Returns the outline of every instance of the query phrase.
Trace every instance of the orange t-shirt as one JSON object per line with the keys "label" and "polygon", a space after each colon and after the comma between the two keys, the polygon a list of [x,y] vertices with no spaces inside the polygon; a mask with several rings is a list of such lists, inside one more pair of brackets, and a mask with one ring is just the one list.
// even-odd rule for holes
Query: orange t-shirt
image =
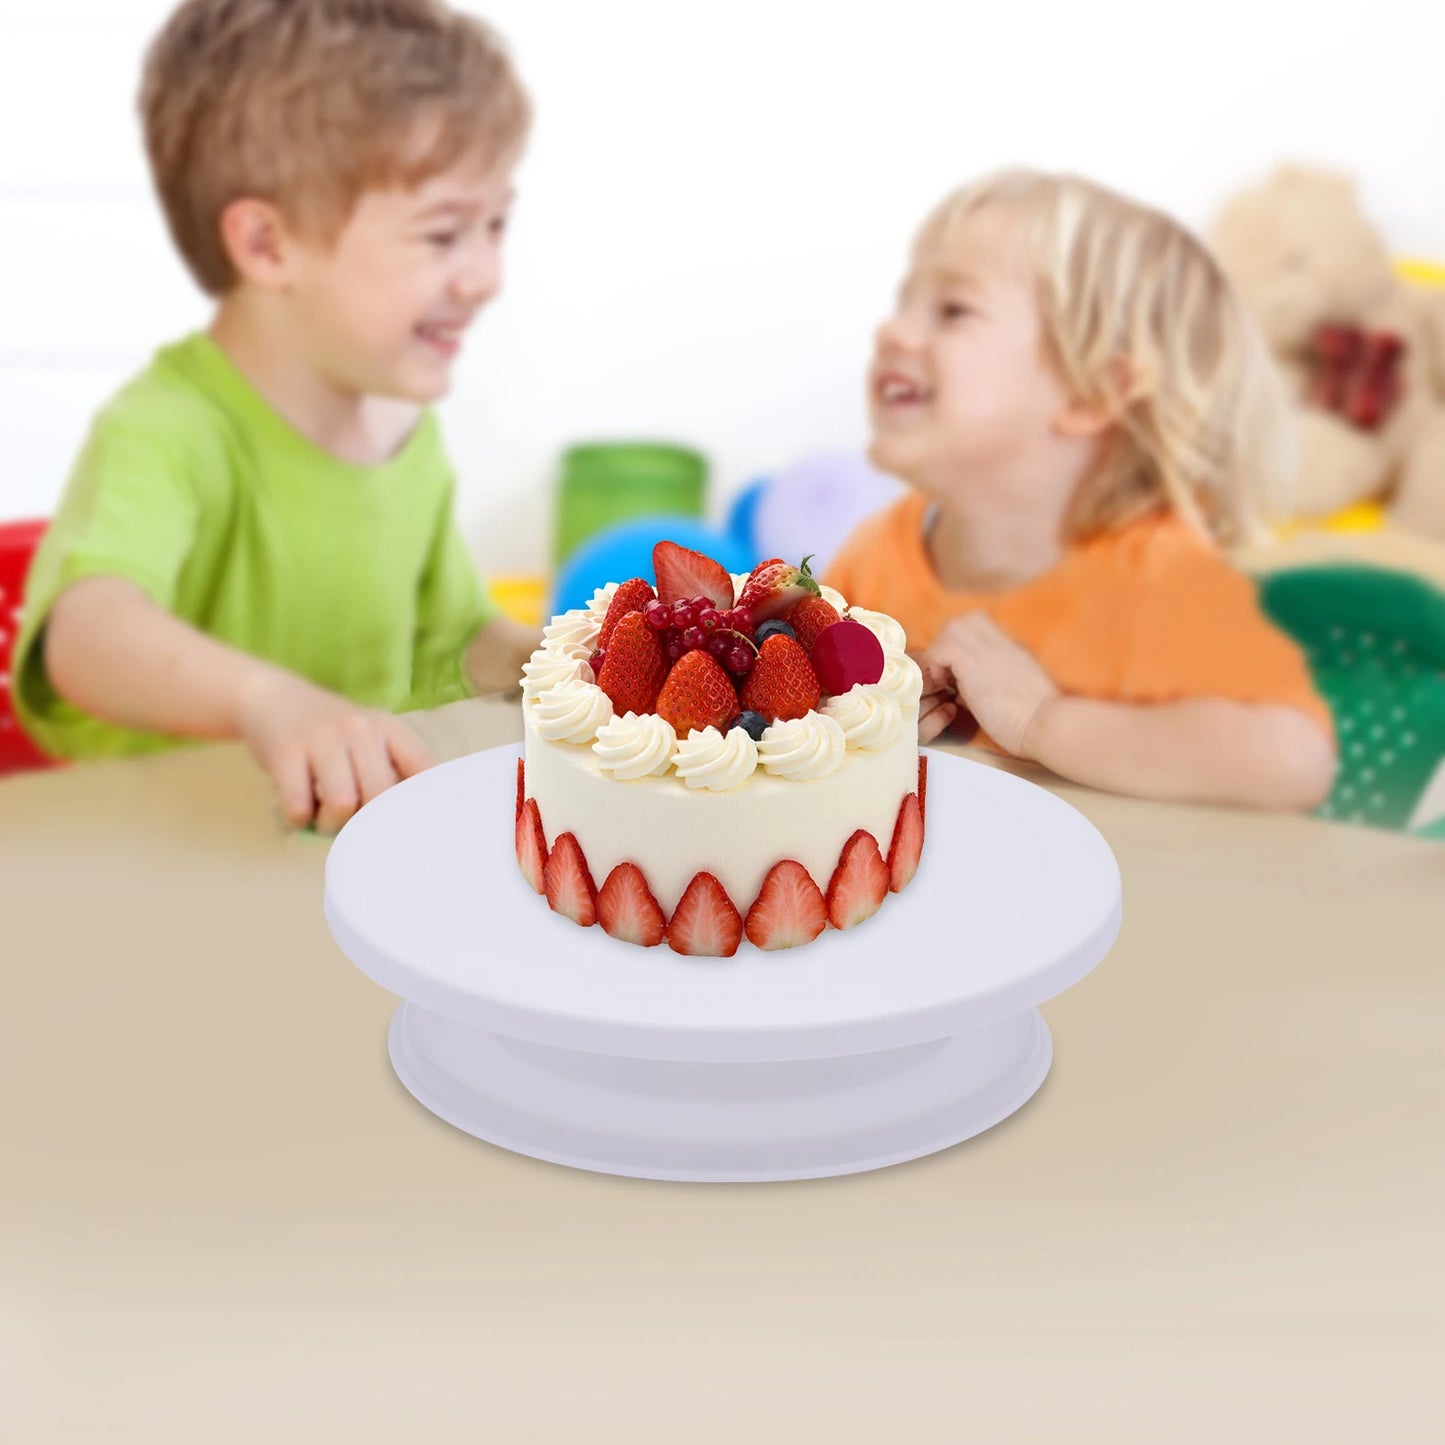
{"label": "orange t-shirt", "polygon": [[980,610],[1031,653],[1063,692],[1103,700],[1146,704],[1204,697],[1291,706],[1304,712],[1333,734],[1330,711],[1315,689],[1303,654],[1295,643],[1266,619],[1257,601],[1255,586],[1182,519],[1164,511],[1071,547],[1051,571],[1018,589],[988,594],[947,592],[936,576],[923,539],[929,498],[913,493],[857,527],[826,572],[825,580],[858,606],[887,613],[902,623],[912,650],[929,646],[949,619]]}

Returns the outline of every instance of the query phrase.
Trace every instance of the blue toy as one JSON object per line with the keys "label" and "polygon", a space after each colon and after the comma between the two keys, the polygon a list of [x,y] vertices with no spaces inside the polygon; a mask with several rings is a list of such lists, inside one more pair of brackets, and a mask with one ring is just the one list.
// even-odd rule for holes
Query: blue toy
{"label": "blue toy", "polygon": [[726,528],[729,534],[739,541],[756,560],[762,560],[766,554],[761,549],[758,543],[756,525],[758,508],[766,491],[772,484],[772,477],[760,477],[747,484],[734,499],[729,511]]}
{"label": "blue toy", "polygon": [[656,542],[665,539],[706,554],[732,573],[749,572],[759,558],[736,536],[708,526],[689,516],[657,514],[616,525],[592,536],[578,546],[557,573],[551,608],[552,615],[587,606],[596,590],[610,582],[640,577],[655,585],[651,553]]}
{"label": "blue toy", "polygon": [[860,454],[834,453],[811,456],[779,471],[754,500],[750,519],[751,538],[759,559],[776,556],[795,564],[811,553],[813,574],[821,576],[857,525],[901,496],[904,485],[874,470]]}

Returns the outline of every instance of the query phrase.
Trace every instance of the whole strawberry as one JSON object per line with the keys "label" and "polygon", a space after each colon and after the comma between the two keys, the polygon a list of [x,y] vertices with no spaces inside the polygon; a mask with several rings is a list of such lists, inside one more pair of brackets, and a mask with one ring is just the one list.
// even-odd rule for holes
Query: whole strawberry
{"label": "whole strawberry", "polygon": [[604,650],[609,647],[614,630],[623,616],[630,612],[643,612],[647,604],[654,600],[656,594],[648,583],[640,578],[634,578],[620,584],[611,601],[601,627],[597,641],[597,647]]}
{"label": "whole strawberry", "polygon": [[810,594],[805,596],[786,613],[784,619],[792,627],[800,645],[811,654],[814,641],[825,628],[841,620],[841,616],[833,605],[822,597]]}
{"label": "whole strawberry", "polygon": [[737,606],[749,608],[755,624],[781,616],[805,596],[820,594],[819,584],[809,570],[810,553],[798,568],[776,558],[760,563],[751,573],[737,602]]}
{"label": "whole strawberry", "polygon": [[597,680],[598,685],[611,701],[618,716],[630,712],[640,715],[654,711],[660,690],[667,676],[668,662],[659,635],[648,626],[641,612],[633,611],[626,614],[616,622]]}
{"label": "whole strawberry", "polygon": [[802,646],[795,639],[782,635],[772,635],[764,641],[757,660],[743,687],[742,707],[759,713],[769,722],[801,718],[816,707],[821,695],[819,681]]}
{"label": "whole strawberry", "polygon": [[694,651],[686,654],[674,664],[662,687],[655,709],[656,713],[672,725],[679,738],[685,738],[690,731],[714,727],[722,730],[738,710],[737,696],[729,676],[708,652]]}

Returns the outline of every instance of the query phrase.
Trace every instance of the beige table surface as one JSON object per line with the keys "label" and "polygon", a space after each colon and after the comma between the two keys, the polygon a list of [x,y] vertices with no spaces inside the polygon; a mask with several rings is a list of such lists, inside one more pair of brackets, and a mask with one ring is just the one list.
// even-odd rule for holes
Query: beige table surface
{"label": "beige table surface", "polygon": [[[263,776],[228,746],[0,782],[0,1099],[0,1441],[963,1441],[1438,1441],[1445,1437],[1445,1129],[1445,846],[1309,820],[1149,804],[1058,786],[1108,837],[1123,867],[1125,924],[1115,949],[1091,976],[1043,1009],[1056,1037],[1055,1067],[1037,1098],[1004,1125],[938,1156],[878,1173],[802,1184],[710,1187],[647,1183],[574,1172],[488,1148],[432,1118],[391,1075],[383,1039],[394,1000],[346,963],[320,916],[324,842],[281,834]],[[519,737],[513,706],[471,702],[423,719],[422,729],[445,754]]]}

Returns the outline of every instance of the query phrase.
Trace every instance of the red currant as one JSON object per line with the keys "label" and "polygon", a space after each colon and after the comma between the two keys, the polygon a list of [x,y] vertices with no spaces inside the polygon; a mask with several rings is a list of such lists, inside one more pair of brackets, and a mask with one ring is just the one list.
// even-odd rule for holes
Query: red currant
{"label": "red currant", "polygon": [[716,607],[709,604],[698,610],[697,623],[705,632],[712,633],[722,624],[723,614]]}
{"label": "red currant", "polygon": [[693,626],[696,620],[696,613],[692,603],[680,599],[672,605],[671,625],[681,630]]}
{"label": "red currant", "polygon": [[741,677],[747,675],[752,669],[754,662],[754,655],[751,649],[740,643],[733,646],[728,652],[725,660],[728,671],[735,676]]}
{"label": "red currant", "polygon": [[655,631],[662,631],[671,626],[672,618],[671,608],[657,598],[646,604],[643,613],[646,624]]}
{"label": "red currant", "polygon": [[595,676],[599,676],[606,656],[605,649],[598,649],[591,654],[589,658],[589,662]]}
{"label": "red currant", "polygon": [[693,625],[685,629],[682,634],[682,642],[688,650],[700,649],[706,645],[707,635],[700,626]]}
{"label": "red currant", "polygon": [[728,625],[740,632],[751,635],[754,625],[751,610],[744,605],[731,610],[731,619]]}
{"label": "red currant", "polygon": [[675,638],[667,642],[665,650],[670,663],[678,661],[688,650],[680,638]]}
{"label": "red currant", "polygon": [[715,658],[722,660],[734,645],[734,638],[724,632],[716,632],[708,638],[708,650]]}

